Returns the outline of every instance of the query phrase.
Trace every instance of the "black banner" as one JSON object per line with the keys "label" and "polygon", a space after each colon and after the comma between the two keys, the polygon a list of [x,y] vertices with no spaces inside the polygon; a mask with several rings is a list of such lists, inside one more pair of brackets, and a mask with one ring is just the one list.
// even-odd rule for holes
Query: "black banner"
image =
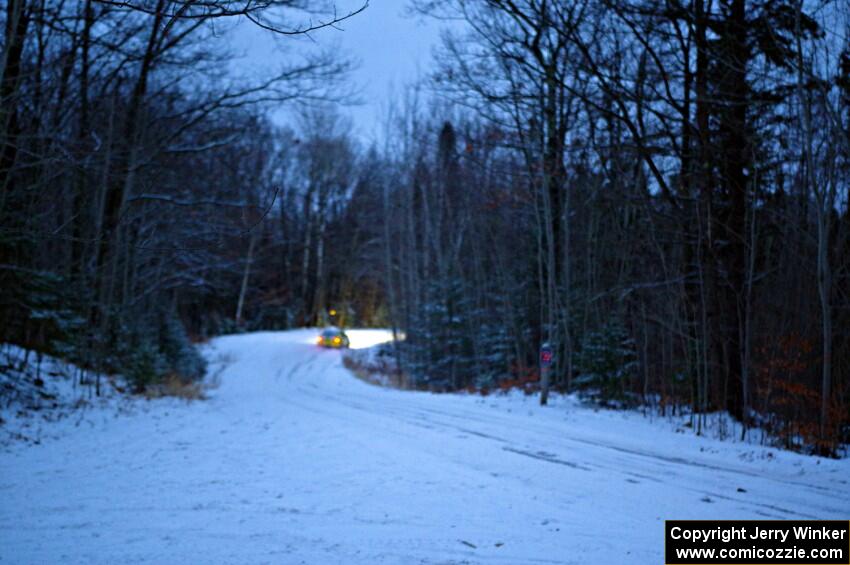
{"label": "black banner", "polygon": [[792,521],[751,520],[729,521],[686,520],[670,520],[665,522],[665,564],[670,565],[701,565],[705,564],[756,565],[794,564],[799,565],[850,565],[850,521],[812,521],[808,520]]}

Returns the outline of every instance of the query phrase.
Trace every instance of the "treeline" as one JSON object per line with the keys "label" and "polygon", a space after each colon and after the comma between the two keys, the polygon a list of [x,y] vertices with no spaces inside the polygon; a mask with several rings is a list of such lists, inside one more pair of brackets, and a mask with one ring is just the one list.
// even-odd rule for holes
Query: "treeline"
{"label": "treeline", "polygon": [[[277,74],[255,83],[224,80],[217,32],[226,22],[247,16],[272,32],[299,33],[272,9],[304,3],[56,1],[12,0],[6,10],[0,106],[0,339],[62,354],[93,370],[128,373],[140,387],[173,373],[190,379],[204,370],[189,341],[231,331],[328,324],[392,326],[400,375],[413,387],[446,390],[522,387],[580,391],[604,404],[689,412],[698,433],[711,412],[728,411],[746,430],[757,425],[790,446],[831,454],[850,439],[850,8],[841,0],[811,3],[792,0],[603,0],[462,0],[413,2],[420,13],[457,22],[438,53],[433,77],[392,104],[380,142],[365,148],[335,111],[348,64],[329,56],[289,60]],[[270,105],[303,103],[292,128],[277,127],[262,116]],[[554,347],[556,364],[542,383],[536,356],[544,341]]]}
{"label": "treeline", "polygon": [[413,113],[400,137],[409,142],[391,156],[397,175],[384,196],[390,311],[408,340],[399,350],[402,367],[418,379],[438,379],[441,387],[496,386],[501,380],[534,378],[539,343],[550,342],[556,353],[551,382],[541,382],[544,403],[549,387],[583,390],[605,402],[690,408],[699,432],[707,412],[726,410],[746,428],[757,424],[791,444],[831,454],[839,441],[847,441],[850,421],[850,239],[850,7],[847,3],[745,0],[648,2],[640,0],[460,1],[417,3],[423,13],[466,23],[465,30],[446,37],[432,85],[443,96],[475,117],[453,127]]}
{"label": "treeline", "polygon": [[[301,240],[297,230],[315,231],[314,223],[292,225],[290,206],[320,202],[324,227],[338,208],[348,186],[347,172],[324,162],[347,150],[327,127],[300,143],[292,132],[277,131],[264,116],[268,109],[307,101],[328,103],[346,97],[343,80],[350,63],[330,54],[280,55],[265,76],[238,78],[227,41],[239,24],[286,37],[315,33],[352,14],[335,16],[316,11],[328,5],[290,0],[267,2],[204,1],[8,0],[0,17],[4,32],[0,74],[0,340],[60,354],[97,374],[117,371],[128,376],[139,390],[168,377],[192,380],[204,374],[204,363],[190,341],[237,327],[251,307],[243,303],[254,260],[265,253],[271,218],[279,220],[277,241]],[[293,289],[279,284],[290,275],[284,268],[301,259],[294,246],[280,253],[267,271],[268,303],[278,306],[264,311],[266,327],[303,323],[310,318],[297,304],[321,300],[321,293],[307,295],[306,283]],[[315,182],[314,194],[296,195],[297,182]],[[100,377],[90,379],[99,392]]]}

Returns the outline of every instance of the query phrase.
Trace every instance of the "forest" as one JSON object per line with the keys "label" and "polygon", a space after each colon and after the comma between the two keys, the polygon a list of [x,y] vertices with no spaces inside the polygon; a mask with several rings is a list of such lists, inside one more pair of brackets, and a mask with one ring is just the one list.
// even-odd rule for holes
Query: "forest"
{"label": "forest", "polygon": [[[410,388],[444,391],[539,390],[542,404],[551,391],[577,391],[600,405],[690,414],[695,433],[702,433],[706,415],[726,410],[746,431],[761,428],[786,447],[828,455],[850,441],[850,6],[841,0],[413,0],[409,16],[451,23],[433,57],[435,70],[391,100],[379,140],[367,143],[353,133],[341,107],[357,101],[347,79],[354,62],[335,51],[301,51],[295,41],[349,18],[369,18],[368,1],[350,14],[313,0],[5,0],[0,68],[0,341],[61,357],[87,370],[82,377],[97,395],[103,374],[123,373],[138,391],[166,378],[201,379],[206,369],[193,344],[223,333],[329,325],[391,328],[396,338],[391,349],[401,380]],[[247,24],[295,45],[266,76],[232,77],[221,71],[232,55],[222,29]],[[537,352],[544,341],[555,351],[552,372],[540,375]],[[269,114],[284,106],[296,117],[284,125]]]}

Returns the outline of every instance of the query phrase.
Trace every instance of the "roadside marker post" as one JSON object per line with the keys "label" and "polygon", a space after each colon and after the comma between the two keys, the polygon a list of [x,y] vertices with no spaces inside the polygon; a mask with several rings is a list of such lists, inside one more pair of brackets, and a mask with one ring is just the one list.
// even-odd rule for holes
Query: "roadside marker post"
{"label": "roadside marker post", "polygon": [[541,374],[541,388],[540,405],[547,405],[548,399],[550,370],[554,359],[554,353],[551,346],[547,341],[541,345],[539,357],[539,361]]}

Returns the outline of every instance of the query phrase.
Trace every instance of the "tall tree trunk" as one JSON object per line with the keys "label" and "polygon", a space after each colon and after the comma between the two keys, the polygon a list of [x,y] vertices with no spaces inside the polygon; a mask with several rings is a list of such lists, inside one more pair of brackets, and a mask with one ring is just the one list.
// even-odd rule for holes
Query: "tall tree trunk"
{"label": "tall tree trunk", "polygon": [[390,221],[393,216],[390,209],[390,201],[389,184],[385,179],[382,183],[383,225],[383,245],[385,280],[389,304],[388,309],[393,339],[394,356],[399,372],[404,375],[398,329],[399,325],[397,296],[393,273],[394,269],[391,244],[393,240],[391,236]]}
{"label": "tall tree trunk", "polygon": [[805,158],[805,192],[807,200],[809,192],[813,191],[815,197],[817,229],[817,253],[816,265],[819,302],[821,311],[822,354],[821,373],[821,396],[819,422],[819,435],[822,442],[827,442],[829,433],[833,330],[832,325],[831,290],[832,274],[829,258],[830,238],[830,221],[833,204],[832,199],[827,197],[831,190],[831,182],[827,182],[827,186],[819,186],[814,177],[815,163],[812,117],[812,105],[811,96],[803,90],[807,80],[805,73],[806,63],[803,58],[802,34],[800,29],[803,0],[801,0],[796,5],[795,13],[797,92],[799,108],[799,119],[802,128]]}
{"label": "tall tree trunk", "polygon": [[18,119],[16,98],[21,78],[21,62],[30,16],[25,0],[9,0],[7,5],[2,58],[0,62],[0,197],[0,211],[3,211],[10,180],[11,172],[16,160],[18,151],[17,137],[20,132]]}
{"label": "tall tree trunk", "polygon": [[304,241],[301,260],[301,276],[300,293],[302,301],[302,314],[305,318],[305,323],[310,323],[313,321],[307,318],[311,312],[311,300],[312,294],[309,287],[309,277],[313,240],[312,242],[314,228],[313,225],[313,188],[311,185],[304,196],[303,209],[305,218]]}
{"label": "tall tree trunk", "polygon": [[719,132],[723,143],[721,169],[723,208],[717,218],[719,222],[717,251],[721,262],[721,269],[724,274],[721,292],[722,308],[721,317],[722,347],[726,371],[727,408],[736,419],[743,421],[747,414],[746,400],[749,383],[744,382],[743,360],[746,347],[742,333],[744,312],[749,308],[746,304],[745,277],[747,258],[747,211],[748,175],[751,153],[747,115],[749,90],[747,79],[747,66],[750,58],[747,33],[746,0],[731,0],[722,32],[719,89],[724,104],[720,113]]}
{"label": "tall tree trunk", "polygon": [[[89,220],[87,192],[88,192],[88,159],[84,157],[82,166],[79,167],[74,180],[72,211],[71,273],[80,279],[84,274],[84,240],[85,228]],[[84,22],[81,43],[80,94],[80,111],[77,141],[81,149],[89,147],[88,138],[90,134],[89,111],[89,82],[91,29],[93,25],[93,19],[92,0],[86,0],[84,10]]]}
{"label": "tall tree trunk", "polygon": [[313,303],[314,307],[314,317],[319,325],[324,325],[327,323],[326,299],[325,254],[325,243],[326,227],[327,223],[325,217],[326,212],[323,205],[319,211],[319,225],[316,240],[316,278]]}
{"label": "tall tree trunk", "polygon": [[95,275],[98,279],[99,298],[96,305],[97,315],[103,316],[110,305],[104,277],[109,275],[115,269],[108,266],[114,262],[120,221],[126,197],[132,191],[138,150],[138,135],[140,127],[142,107],[147,91],[148,80],[153,67],[160,30],[164,17],[165,0],[158,0],[147,43],[135,84],[128,104],[122,140],[123,148],[119,155],[115,181],[107,185],[102,216],[100,239],[97,254]]}
{"label": "tall tree trunk", "polygon": [[259,228],[255,228],[250,237],[248,249],[237,303],[237,307],[235,316],[235,320],[237,327],[241,326],[244,305],[247,292],[249,278],[254,258],[254,252],[258,237],[259,232]]}

